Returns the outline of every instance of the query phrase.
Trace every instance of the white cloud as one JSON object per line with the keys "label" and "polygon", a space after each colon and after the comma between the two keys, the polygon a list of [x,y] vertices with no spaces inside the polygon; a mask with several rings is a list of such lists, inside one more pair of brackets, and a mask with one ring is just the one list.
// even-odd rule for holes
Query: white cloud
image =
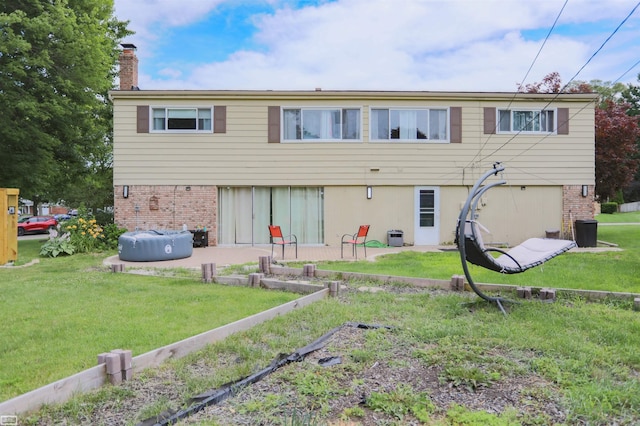
{"label": "white cloud", "polygon": [[[522,32],[539,29],[542,38],[551,26],[564,2],[557,0],[525,1],[498,0],[488,1],[464,0],[340,0],[297,9],[285,6],[270,14],[255,15],[251,18],[257,29],[254,42],[260,43],[260,51],[238,50],[222,62],[196,64],[184,69],[161,70],[156,77],[140,73],[140,87],[151,89],[312,89],[316,87],[333,89],[513,91],[524,76],[540,47],[541,40],[526,40]],[[535,66],[526,82],[540,81],[549,72],[558,71],[565,82],[575,74],[634,5],[634,0],[599,1],[570,1],[561,18],[560,23],[586,24],[608,18],[608,27],[595,26],[590,33],[553,35],[547,42]],[[162,37],[167,28],[185,25],[198,20],[221,4],[222,0],[193,0],[188,2],[167,0],[115,0],[119,19],[132,19],[132,28],[138,32],[141,61],[162,57],[154,45],[167,43]],[[638,59],[640,32],[636,17],[610,43],[577,79],[586,80],[595,78],[610,79],[619,68],[623,72]],[[637,70],[629,76],[634,80]]]}

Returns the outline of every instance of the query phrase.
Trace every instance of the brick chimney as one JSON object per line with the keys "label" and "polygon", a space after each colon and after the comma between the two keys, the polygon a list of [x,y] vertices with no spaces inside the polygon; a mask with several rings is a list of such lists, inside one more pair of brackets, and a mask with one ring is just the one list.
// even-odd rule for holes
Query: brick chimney
{"label": "brick chimney", "polygon": [[136,46],[133,44],[121,44],[123,50],[119,57],[120,71],[120,90],[139,90],[138,85],[138,59],[135,54]]}

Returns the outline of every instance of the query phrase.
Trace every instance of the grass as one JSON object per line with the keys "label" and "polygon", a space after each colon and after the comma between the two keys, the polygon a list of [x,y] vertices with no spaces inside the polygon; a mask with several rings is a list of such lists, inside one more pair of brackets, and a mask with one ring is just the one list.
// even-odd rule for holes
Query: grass
{"label": "grass", "polygon": [[[598,226],[598,239],[617,244],[624,251],[617,251],[594,253],[566,253],[557,257],[540,267],[534,268],[519,274],[506,275],[493,272],[470,264],[471,274],[476,282],[506,284],[528,286],[640,293],[640,227],[636,225],[622,225],[618,226]],[[407,251],[396,254],[385,255],[377,257],[375,262],[366,261],[346,262],[331,261],[318,263],[316,268],[336,271],[363,272],[373,274],[418,277],[449,280],[452,275],[462,275],[463,273],[458,252],[432,253],[423,253]]]}
{"label": "grass", "polygon": [[[134,356],[254,314],[295,299],[300,296],[281,292],[202,284],[198,279],[177,277],[172,278],[110,273],[101,263],[106,254],[54,258],[42,258],[38,264],[22,268],[0,269],[0,325],[0,400],[4,400],[52,382],[95,365],[97,354],[118,348],[131,349]],[[19,242],[19,261],[26,264],[29,257],[37,257],[37,248],[41,242],[31,240]]]}
{"label": "grass", "polygon": [[600,223],[640,223],[640,210],[635,212],[622,213],[604,214],[599,214],[594,218]]}
{"label": "grass", "polygon": [[[382,343],[359,348],[373,353],[365,362],[345,355],[342,364],[323,370],[312,362],[293,363],[266,379],[277,384],[228,401],[225,410],[268,424],[282,424],[282,419],[291,417],[292,407],[319,424],[326,424],[330,418],[360,421],[368,410],[389,416],[386,424],[411,423],[418,419],[426,424],[550,424],[545,400],[554,400],[567,413],[566,424],[637,424],[640,420],[640,352],[640,324],[637,311],[612,303],[588,303],[579,299],[561,299],[553,304],[526,302],[514,307],[506,318],[493,306],[484,303],[472,309],[461,303],[469,300],[464,295],[423,292],[413,294],[371,293],[350,292],[339,299],[322,301],[259,325],[248,331],[230,337],[186,358],[169,362],[167,366],[182,372],[181,380],[171,385],[179,392],[190,375],[201,384],[189,390],[191,395],[219,386],[230,378],[239,378],[239,370],[255,371],[256,366],[266,366],[278,353],[289,353],[348,320],[393,326],[392,331],[366,330],[366,341]],[[442,370],[442,386],[463,389],[490,388],[518,377],[537,377],[534,385],[509,395],[511,402],[502,413],[492,414],[459,406],[437,407],[420,379],[372,392],[363,406],[356,403],[338,413],[330,413],[330,401],[358,394],[362,378],[344,386],[346,378],[376,364],[391,362],[400,355],[411,362]],[[72,407],[84,406],[86,395],[72,403],[38,414],[42,424],[51,419],[74,421]],[[188,369],[189,364],[209,365],[208,377],[201,369]],[[224,424],[211,417],[205,424]],[[180,402],[172,401],[173,409],[179,408]]]}
{"label": "grass", "polygon": [[[175,369],[184,398],[242,377],[271,362],[277,354],[292,352],[341,323],[352,321],[393,326],[393,332],[368,331],[365,344],[351,349],[343,365],[323,370],[322,376],[305,370],[309,365],[295,363],[283,374],[281,391],[229,402],[236,413],[260,413],[263,420],[278,424],[290,417],[292,404],[320,425],[322,416],[329,416],[328,401],[356,391],[358,380],[345,389],[335,385],[347,375],[375,362],[392,362],[398,347],[404,348],[413,362],[440,368],[439,379],[445,385],[466,390],[495,386],[516,376],[535,376],[545,381],[547,385],[527,388],[513,398],[513,404],[499,417],[460,406],[434,409],[423,390],[403,387],[379,393],[369,407],[354,405],[337,416],[357,421],[369,410],[378,410],[395,418],[430,418],[429,424],[549,424],[544,407],[533,413],[516,415],[518,409],[540,399],[553,398],[567,411],[567,424],[638,424],[640,417],[640,322],[629,302],[589,303],[579,298],[561,295],[556,303],[544,304],[533,301],[511,306],[508,318],[490,304],[465,305],[468,295],[422,292],[405,294],[348,292],[339,299],[322,301],[237,334],[182,359],[169,362],[165,368]],[[0,270],[0,301],[16,312],[0,311],[0,323],[9,325],[0,329],[0,391],[6,393],[24,392],[33,376],[48,383],[42,371],[64,376],[92,364],[98,352],[137,344],[137,353],[180,339],[176,335],[198,333],[193,328],[211,329],[217,321],[229,322],[247,314],[246,307],[232,304],[264,294],[254,290],[202,285],[189,278],[163,278],[105,273],[99,266],[101,256],[76,256],[64,259],[44,259],[37,265],[22,269]],[[540,268],[512,276],[473,270],[479,282],[495,282],[504,277],[517,277],[519,284],[640,292],[640,231],[638,225],[599,226],[597,238],[619,244],[623,252],[564,254]],[[457,253],[403,253],[368,262],[330,262],[318,268],[447,279],[461,271]],[[49,407],[34,416],[43,423],[76,420],[95,409],[100,400],[110,400],[110,390],[77,397],[65,405]],[[74,367],[60,366],[61,357],[75,358],[75,351],[84,353]],[[176,403],[163,400],[145,408],[145,414]],[[33,250],[25,240],[20,247],[21,256]],[[210,366],[208,375],[190,365],[194,364]],[[210,317],[213,304],[222,317]],[[348,285],[354,288],[370,283],[355,282]],[[119,401],[128,397],[127,393],[115,395]],[[125,421],[133,422],[145,417],[140,415]]]}

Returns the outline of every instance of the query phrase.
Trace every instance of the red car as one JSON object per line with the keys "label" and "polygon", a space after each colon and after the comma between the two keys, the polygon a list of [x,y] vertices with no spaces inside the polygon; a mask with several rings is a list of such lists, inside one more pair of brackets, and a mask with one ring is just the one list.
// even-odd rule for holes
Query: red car
{"label": "red car", "polygon": [[17,231],[19,237],[20,236],[30,233],[46,233],[50,230],[56,228],[58,224],[57,220],[52,216],[34,216],[20,219],[17,225],[18,227]]}

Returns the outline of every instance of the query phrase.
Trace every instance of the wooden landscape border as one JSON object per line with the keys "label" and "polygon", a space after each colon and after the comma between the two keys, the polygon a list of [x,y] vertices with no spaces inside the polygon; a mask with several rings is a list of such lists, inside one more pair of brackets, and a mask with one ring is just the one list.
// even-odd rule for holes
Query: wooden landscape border
{"label": "wooden landscape border", "polygon": [[[256,325],[328,297],[330,290],[319,286],[311,286],[315,292],[284,304],[228,324],[142,354],[133,358],[133,372],[140,372],[148,368],[158,366],[167,359],[183,357],[192,352],[203,348],[207,345],[223,339],[233,334],[250,329]],[[63,403],[76,394],[99,388],[108,382],[105,364],[101,364],[55,382],[0,403],[0,415],[17,415],[35,411],[46,404]]]}
{"label": "wooden landscape border", "polygon": [[[183,357],[190,353],[203,348],[208,344],[221,340],[235,333],[247,330],[259,324],[332,295],[331,283],[326,284],[327,288],[302,281],[280,281],[259,277],[262,286],[266,288],[305,293],[312,293],[295,300],[254,315],[151,351],[133,358],[133,372],[138,373],[145,369],[158,366],[168,359]],[[89,391],[100,387],[108,382],[105,364],[101,364],[76,374],[0,403],[0,413],[6,415],[32,412],[47,404],[65,402],[75,394]],[[314,278],[337,278],[342,281],[359,279],[384,283],[402,283],[424,288],[435,288],[454,291],[472,291],[462,276],[454,275],[450,280],[432,279],[323,270],[318,270],[313,267],[312,272]],[[568,289],[554,289],[558,292],[578,295],[591,300],[598,300],[610,297],[618,299],[632,299],[640,310],[640,295],[633,293]],[[295,268],[269,265],[269,274],[276,276],[307,276],[304,268]],[[214,278],[217,283],[229,285],[251,285],[247,276],[222,276]],[[517,292],[520,286],[512,285],[478,283],[477,286],[484,291]],[[533,294],[538,294],[546,289],[530,287]]]}

